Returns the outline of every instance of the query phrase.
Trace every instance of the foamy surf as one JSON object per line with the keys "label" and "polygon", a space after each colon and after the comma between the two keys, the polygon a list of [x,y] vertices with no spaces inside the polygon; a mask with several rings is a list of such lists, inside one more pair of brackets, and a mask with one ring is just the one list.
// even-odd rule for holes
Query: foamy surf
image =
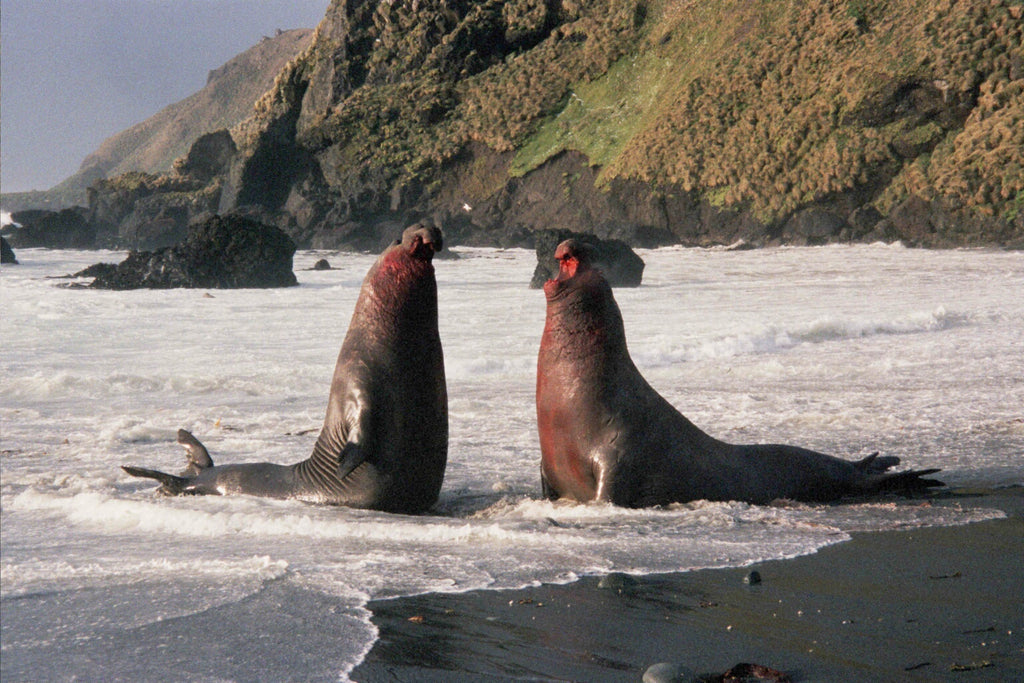
{"label": "foamy surf", "polygon": [[833,316],[818,318],[808,323],[800,323],[788,328],[771,325],[762,325],[741,333],[708,340],[689,340],[677,345],[664,339],[662,348],[655,352],[647,351],[635,354],[637,365],[653,368],[680,363],[758,354],[770,354],[792,349],[805,344],[817,344],[862,339],[878,335],[904,335],[939,331],[960,325],[970,324],[968,316],[947,312],[943,306],[930,311],[912,312],[901,318],[893,319],[849,318],[844,319]]}
{"label": "foamy surf", "polygon": [[[410,517],[254,498],[163,498],[151,484],[121,475],[120,463],[178,472],[185,460],[173,436],[181,426],[195,432],[218,462],[297,462],[308,455],[323,417],[331,371],[369,256],[299,251],[294,262],[301,286],[284,291],[96,292],[68,289],[49,279],[122,254],[20,249],[21,266],[4,269],[3,352],[0,356],[0,454],[5,656],[31,657],[41,678],[61,676],[61,662],[103,660],[105,673],[131,672],[119,653],[184,643],[210,666],[219,647],[254,647],[252,633],[271,633],[289,646],[288,666],[309,678],[346,679],[378,637],[364,606],[369,600],[428,592],[522,587],[614,571],[643,574],[732,566],[807,554],[861,532],[971,523],[1002,515],[997,511],[915,501],[878,501],[828,506],[696,502],[644,511],[551,502],[540,499],[534,399],[536,354],[544,319],[544,295],[527,287],[536,258],[524,250],[459,249],[460,260],[436,262],[451,415],[449,465],[440,502],[430,515]],[[730,441],[788,441],[853,459],[878,449],[916,468],[937,467],[954,487],[1022,484],[1024,377],[1024,258],[1014,253],[921,251],[871,246],[736,252],[674,249],[645,251],[645,285],[617,292],[633,357],[654,386],[704,430]],[[335,271],[307,271],[318,258],[329,258]]]}

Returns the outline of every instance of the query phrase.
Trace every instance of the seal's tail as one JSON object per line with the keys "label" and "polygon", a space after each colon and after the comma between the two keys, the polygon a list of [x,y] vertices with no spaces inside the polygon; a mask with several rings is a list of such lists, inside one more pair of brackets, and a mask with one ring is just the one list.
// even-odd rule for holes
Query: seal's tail
{"label": "seal's tail", "polygon": [[896,472],[887,472],[890,468],[898,464],[901,460],[895,456],[886,456],[879,459],[877,452],[868,456],[854,465],[866,475],[856,487],[863,492],[895,491],[900,492],[919,491],[934,487],[945,486],[944,482],[936,479],[924,478],[941,470],[937,468]]}
{"label": "seal's tail", "polygon": [[187,492],[187,487],[190,481],[188,478],[177,476],[154,470],[129,466],[121,466],[121,469],[131,476],[154,479],[161,483],[160,492],[170,495],[179,495]]}

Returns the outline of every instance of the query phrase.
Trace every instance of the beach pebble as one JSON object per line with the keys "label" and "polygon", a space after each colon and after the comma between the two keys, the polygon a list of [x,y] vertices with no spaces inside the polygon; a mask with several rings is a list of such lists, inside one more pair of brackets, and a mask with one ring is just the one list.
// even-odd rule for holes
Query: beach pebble
{"label": "beach pebble", "polygon": [[750,585],[755,585],[760,584],[762,580],[761,576],[757,570],[752,570],[744,579],[744,583]]}
{"label": "beach pebble", "polygon": [[647,668],[643,675],[642,679],[643,683],[673,683],[691,681],[695,679],[695,673],[691,670],[679,664],[669,663],[657,663]]}
{"label": "beach pebble", "polygon": [[638,585],[638,581],[633,577],[623,573],[617,572],[613,572],[603,576],[598,583],[598,588],[616,590],[620,592],[634,588]]}

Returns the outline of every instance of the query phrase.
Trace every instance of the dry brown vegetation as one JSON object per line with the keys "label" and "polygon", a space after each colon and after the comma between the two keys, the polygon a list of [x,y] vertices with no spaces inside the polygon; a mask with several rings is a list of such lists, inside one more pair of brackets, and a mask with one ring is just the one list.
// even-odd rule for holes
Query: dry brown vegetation
{"label": "dry brown vegetation", "polygon": [[985,2],[837,2],[773,3],[702,3],[677,14],[678,24],[660,30],[687,33],[716,23],[733,34],[707,51],[688,52],[678,38],[659,48],[685,66],[672,97],[663,99],[657,120],[633,140],[613,166],[613,173],[659,182],[677,182],[727,206],[742,205],[771,218],[823,197],[897,177],[880,198],[883,210],[910,192],[948,198],[959,204],[1002,213],[1012,206],[1022,190],[1022,139],[1021,6],[998,0]]}
{"label": "dry brown vegetation", "polygon": [[[343,184],[346,178],[371,176],[397,187],[413,181],[429,187],[430,179],[471,142],[499,152],[517,152],[516,173],[526,173],[560,150],[575,149],[602,163],[601,181],[623,178],[681,189],[716,206],[749,211],[768,224],[812,203],[852,194],[885,212],[911,193],[984,214],[1011,219],[1021,212],[1024,183],[1024,75],[1021,0],[813,0],[782,2],[735,0],[566,0],[560,4],[537,0],[396,0],[366,3],[335,1],[328,13],[336,30],[323,24],[311,50],[293,65],[264,103],[261,116],[268,120],[304,100],[297,138],[317,158],[330,185]],[[626,78],[646,86],[629,89]]]}

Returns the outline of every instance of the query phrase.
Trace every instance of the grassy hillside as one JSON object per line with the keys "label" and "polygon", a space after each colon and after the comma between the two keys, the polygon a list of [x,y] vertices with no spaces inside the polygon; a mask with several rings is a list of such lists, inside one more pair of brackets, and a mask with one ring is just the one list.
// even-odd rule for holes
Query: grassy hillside
{"label": "grassy hillside", "polygon": [[454,238],[481,244],[528,244],[533,231],[553,227],[590,231],[646,244],[812,243],[883,238],[930,246],[981,244],[1024,245],[1024,0],[333,0],[307,48],[283,68],[246,119],[230,130],[237,150],[213,180],[190,176],[186,192],[174,176],[154,180],[142,199],[129,179],[100,184],[92,217],[120,237],[172,219],[177,231],[196,210],[241,210],[286,229],[301,246],[373,248],[392,238],[396,227],[424,217],[440,221]]}
{"label": "grassy hillside", "polygon": [[602,178],[626,177],[682,185],[719,205],[745,207],[770,220],[827,195],[875,185],[893,176],[876,198],[883,213],[911,191],[928,198],[939,196],[989,214],[1013,215],[1020,210],[1024,185],[1024,70],[1021,47],[1022,5],[1003,2],[849,2],[767,3],[731,2],[667,2],[633,54],[617,63],[596,82],[578,84],[569,103],[520,146],[514,169],[521,174],[561,149],[578,149],[603,167]]}
{"label": "grassy hillside", "polygon": [[[884,213],[910,192],[1007,219],[1021,212],[1024,183],[1024,69],[1021,32],[1024,10],[1021,0],[807,0],[799,2],[724,0],[600,0],[547,3],[534,0],[451,2],[423,0],[417,3],[333,3],[327,14],[339,29],[322,35],[279,84],[308,80],[310,93],[322,88],[324,60],[331,60],[331,91],[317,96],[318,111],[304,107],[297,139],[319,158],[329,184],[358,172],[400,184],[414,180],[426,182],[471,143],[483,143],[494,151],[515,153],[508,175],[523,176],[563,150],[579,150],[601,169],[599,184],[622,178],[679,188],[718,207],[747,211],[768,222],[821,199],[852,192],[866,196]],[[264,105],[264,113],[274,111],[273,96]]]}

